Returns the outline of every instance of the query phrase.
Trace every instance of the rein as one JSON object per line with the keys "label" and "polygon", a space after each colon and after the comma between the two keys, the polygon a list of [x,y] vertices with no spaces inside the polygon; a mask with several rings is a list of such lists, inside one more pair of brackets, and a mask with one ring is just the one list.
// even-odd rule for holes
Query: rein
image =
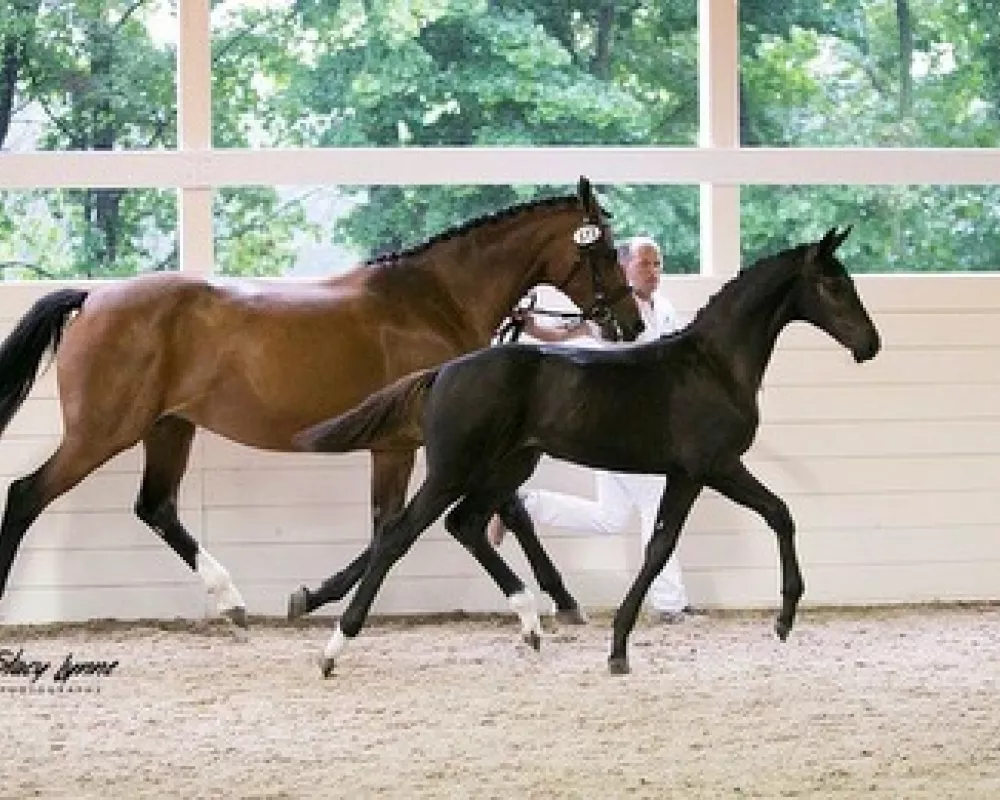
{"label": "rein", "polygon": [[593,321],[602,327],[608,324],[612,306],[631,292],[630,286],[611,296],[606,292],[599,270],[594,261],[594,248],[604,235],[599,227],[588,220],[573,236],[581,254],[566,277],[555,287],[563,292],[580,270],[589,265],[593,284],[594,302],[587,308],[578,312],[560,311],[536,307],[537,293],[532,291],[526,301],[516,306],[498,329],[494,338],[494,345],[518,341],[524,327],[523,318],[524,312],[556,318],[581,321]]}

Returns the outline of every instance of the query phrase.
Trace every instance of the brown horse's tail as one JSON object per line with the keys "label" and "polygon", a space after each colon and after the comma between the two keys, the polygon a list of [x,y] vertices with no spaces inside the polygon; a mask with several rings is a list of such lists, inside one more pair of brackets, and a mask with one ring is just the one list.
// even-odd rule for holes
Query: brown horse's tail
{"label": "brown horse's tail", "polygon": [[374,393],[356,407],[340,415],[327,420],[297,434],[294,438],[295,445],[305,450],[328,452],[347,452],[355,450],[415,450],[423,444],[421,418],[427,393],[437,377],[440,368],[431,368],[410,374]]}
{"label": "brown horse's tail", "polygon": [[50,350],[55,354],[70,314],[82,306],[89,292],[82,290],[66,288],[52,292],[39,299],[17,324],[4,342],[0,346],[0,435],[4,431],[28,395],[36,379],[38,368],[45,353]]}

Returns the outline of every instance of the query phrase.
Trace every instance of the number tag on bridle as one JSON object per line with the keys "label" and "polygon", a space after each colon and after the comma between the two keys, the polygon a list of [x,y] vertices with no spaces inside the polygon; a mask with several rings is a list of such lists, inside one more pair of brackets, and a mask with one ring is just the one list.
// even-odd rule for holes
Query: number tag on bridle
{"label": "number tag on bridle", "polygon": [[588,246],[598,241],[601,237],[601,230],[599,226],[592,224],[588,224],[582,226],[575,231],[573,235],[573,239],[578,246]]}

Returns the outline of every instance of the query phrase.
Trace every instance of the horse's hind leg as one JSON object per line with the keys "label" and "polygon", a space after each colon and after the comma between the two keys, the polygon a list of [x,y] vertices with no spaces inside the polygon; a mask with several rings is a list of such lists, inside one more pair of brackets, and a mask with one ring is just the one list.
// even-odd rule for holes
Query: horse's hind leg
{"label": "horse's hind leg", "polygon": [[180,483],[186,470],[195,431],[194,424],[177,416],[167,416],[158,420],[143,439],[145,462],[141,485],[135,508],[136,515],[157,533],[205,583],[206,587],[215,600],[220,614],[241,628],[246,628],[246,610],[242,596],[233,584],[227,571],[192,537],[179,520],[177,509],[177,498]]}
{"label": "horse's hind leg", "polygon": [[540,588],[551,597],[556,607],[556,619],[567,624],[586,624],[587,618],[575,599],[566,589],[562,577],[540,542],[533,522],[519,497],[515,493],[501,505],[497,512],[507,529],[513,533],[526,557]]}
{"label": "horse's hind leg", "polygon": [[18,548],[29,527],[50,503],[73,487],[94,470],[122,449],[110,450],[75,440],[64,439],[55,452],[42,466],[29,475],[14,481],[9,487],[3,519],[0,525],[0,598],[3,595]]}
{"label": "horse's hind leg", "polygon": [[[414,451],[378,451],[372,453],[372,484],[371,495],[373,522],[373,535],[390,518],[397,514],[404,506],[415,457]],[[328,603],[342,599],[360,580],[368,565],[371,550],[368,546],[352,560],[349,565],[324,581],[317,590],[311,590],[304,586],[290,596],[288,609],[288,618],[293,619],[315,610]]]}

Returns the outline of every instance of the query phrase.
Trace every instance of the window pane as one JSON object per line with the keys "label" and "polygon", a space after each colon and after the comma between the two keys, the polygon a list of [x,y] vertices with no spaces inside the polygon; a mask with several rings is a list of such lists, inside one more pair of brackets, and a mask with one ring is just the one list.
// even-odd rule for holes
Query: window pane
{"label": "window pane", "polygon": [[[310,276],[336,274],[369,257],[414,246],[456,225],[539,197],[572,194],[576,189],[564,186],[381,186],[340,188],[326,187],[265,187],[223,189],[216,193],[215,217],[216,257],[219,272],[228,275],[283,275]],[[605,208],[614,215],[611,222],[617,240],[640,233],[649,234],[662,243],[666,273],[699,271],[699,200],[697,187],[643,185],[598,187]]]}
{"label": "window pane", "polygon": [[93,189],[8,192],[0,195],[0,266],[5,280],[90,278],[104,278],[130,276],[146,272],[176,269],[178,252],[176,230],[177,210],[176,193],[172,190]]}
{"label": "window pane", "polygon": [[993,2],[943,3],[938,0],[832,0],[821,3],[775,3],[770,0],[741,0],[741,133],[743,144],[771,146],[939,146],[996,146],[1000,138],[998,103],[1000,96],[1000,13]]}
{"label": "window pane", "polygon": [[405,0],[326,2],[306,0],[263,3],[228,0],[213,8],[213,78],[214,142],[220,147],[590,144],[695,144],[697,132],[697,20],[695,0],[608,3],[577,2],[549,4],[526,0],[480,0],[418,3]]}
{"label": "window pane", "polygon": [[0,18],[0,52],[4,53],[3,78],[0,82],[0,151],[157,149],[176,146],[176,53],[177,25],[168,0],[151,0],[139,4],[130,0],[74,0],[70,2],[50,1],[5,3]]}
{"label": "window pane", "polygon": [[845,266],[857,273],[964,271],[994,271],[1000,269],[1000,187],[986,186],[745,186],[741,193],[741,221],[743,264],[749,264],[761,256],[818,237],[829,227],[853,224],[854,229],[841,250]]}

